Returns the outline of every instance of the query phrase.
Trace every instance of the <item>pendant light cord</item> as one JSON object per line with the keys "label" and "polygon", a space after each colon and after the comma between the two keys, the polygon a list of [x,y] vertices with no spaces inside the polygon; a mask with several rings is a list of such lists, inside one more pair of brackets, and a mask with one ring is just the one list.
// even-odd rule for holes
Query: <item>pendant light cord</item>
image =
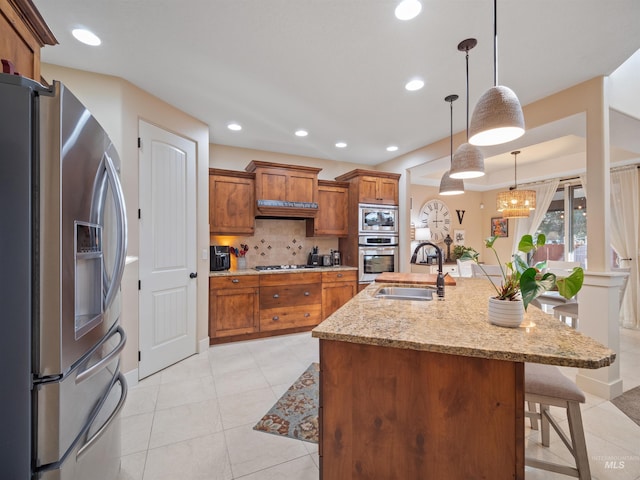
{"label": "pendant light cord", "polygon": [[469,48],[466,48],[466,139],[468,144],[469,138]]}
{"label": "pendant light cord", "polygon": [[450,102],[450,170],[453,166],[453,115],[453,108],[452,106],[453,102],[453,98]]}
{"label": "pendant light cord", "polygon": [[497,64],[498,52],[498,45],[497,22],[497,0],[494,0],[494,46],[493,44],[494,50],[494,86],[498,86],[498,68]]}
{"label": "pendant light cord", "polygon": [[517,154],[521,152],[518,151],[513,151],[515,152],[511,152],[514,156],[514,186],[509,190],[516,190],[517,188]]}

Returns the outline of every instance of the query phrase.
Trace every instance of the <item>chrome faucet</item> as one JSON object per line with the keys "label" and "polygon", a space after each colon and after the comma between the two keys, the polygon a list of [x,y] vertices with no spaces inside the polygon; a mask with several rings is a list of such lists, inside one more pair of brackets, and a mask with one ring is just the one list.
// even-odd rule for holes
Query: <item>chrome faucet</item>
{"label": "chrome faucet", "polygon": [[439,300],[444,300],[444,290],[445,282],[444,280],[443,269],[442,250],[438,246],[431,242],[427,241],[419,244],[415,249],[411,258],[410,263],[412,264],[416,264],[418,251],[423,247],[428,245],[433,247],[436,249],[438,262],[438,273],[436,283],[437,291],[437,295]]}

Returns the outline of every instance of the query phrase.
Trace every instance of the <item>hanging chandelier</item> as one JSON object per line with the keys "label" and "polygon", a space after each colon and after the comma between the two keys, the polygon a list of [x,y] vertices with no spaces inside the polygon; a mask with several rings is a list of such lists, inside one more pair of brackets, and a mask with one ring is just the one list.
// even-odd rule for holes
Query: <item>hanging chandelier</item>
{"label": "hanging chandelier", "polygon": [[499,192],[497,196],[497,210],[501,213],[503,218],[524,218],[529,217],[531,211],[536,208],[536,192],[533,190],[517,190],[517,156],[521,151],[514,151],[510,153],[514,156],[514,186],[507,191]]}

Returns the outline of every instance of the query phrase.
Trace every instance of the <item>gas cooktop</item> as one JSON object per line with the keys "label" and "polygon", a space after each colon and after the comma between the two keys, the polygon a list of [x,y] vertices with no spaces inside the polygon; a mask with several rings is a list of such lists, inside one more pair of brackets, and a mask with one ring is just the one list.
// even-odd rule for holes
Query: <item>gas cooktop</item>
{"label": "gas cooktop", "polygon": [[257,266],[253,268],[258,271],[267,270],[291,270],[298,269],[317,268],[319,265],[294,264],[290,265],[277,265]]}

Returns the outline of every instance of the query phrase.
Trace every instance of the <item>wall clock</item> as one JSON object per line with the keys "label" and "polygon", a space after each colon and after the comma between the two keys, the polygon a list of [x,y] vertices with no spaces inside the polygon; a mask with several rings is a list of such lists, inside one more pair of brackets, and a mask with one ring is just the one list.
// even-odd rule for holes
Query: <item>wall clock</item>
{"label": "wall clock", "polygon": [[426,202],[421,208],[419,215],[419,220],[422,224],[430,229],[431,236],[431,240],[436,243],[442,242],[450,233],[451,221],[451,217],[449,209],[445,203],[438,199],[434,199]]}

